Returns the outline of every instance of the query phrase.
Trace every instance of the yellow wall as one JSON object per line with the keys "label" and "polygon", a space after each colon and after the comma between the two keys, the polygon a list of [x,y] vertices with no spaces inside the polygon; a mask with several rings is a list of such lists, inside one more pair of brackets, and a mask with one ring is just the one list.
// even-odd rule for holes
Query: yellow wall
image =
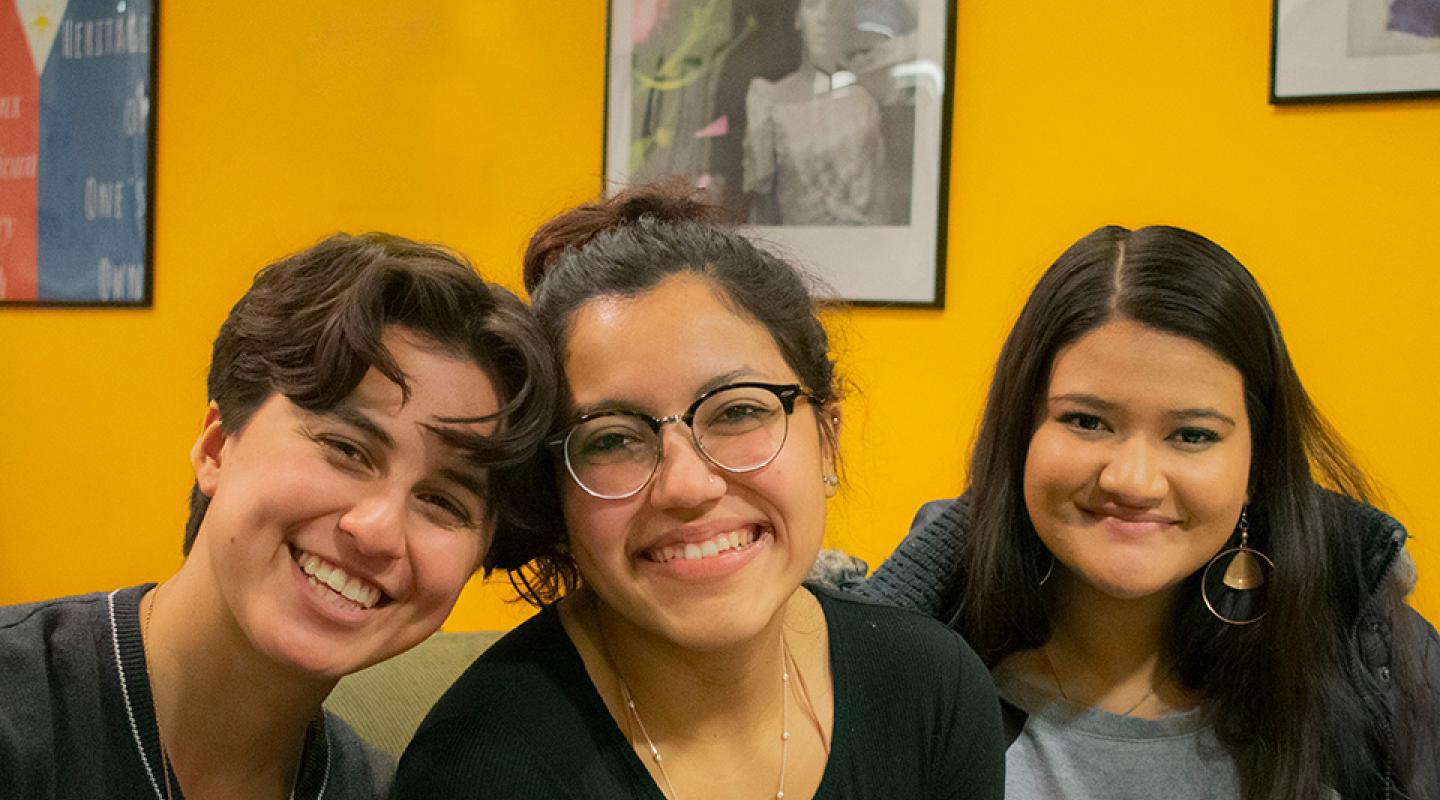
{"label": "yellow wall", "polygon": [[[901,536],[917,503],[960,490],[963,458],[997,348],[1035,277],[1069,242],[1103,222],[1181,224],[1216,238],[1250,267],[1270,294],[1309,390],[1385,487],[1391,509],[1409,525],[1422,576],[1440,571],[1439,517],[1425,473],[1440,445],[1436,412],[1440,249],[1440,101],[1274,109],[1266,104],[1269,3],[1165,3],[1127,0],[1099,4],[962,2],[959,9],[946,311],[854,311],[842,320],[847,371],[862,392],[847,405],[849,486],[838,501],[830,540],[877,563]],[[603,0],[436,0],[426,3],[252,0],[244,4],[164,3],[162,11],[154,310],[0,310],[0,604],[162,578],[176,566],[189,479],[186,454],[204,408],[203,381],[210,337],[257,267],[332,230],[382,229],[456,245],[473,256],[486,274],[514,287],[525,234],[549,214],[599,188],[605,17]],[[520,619],[524,609],[502,604],[503,587],[475,587],[464,598],[450,627],[502,627]],[[1422,579],[1418,606],[1440,621],[1440,579]]]}

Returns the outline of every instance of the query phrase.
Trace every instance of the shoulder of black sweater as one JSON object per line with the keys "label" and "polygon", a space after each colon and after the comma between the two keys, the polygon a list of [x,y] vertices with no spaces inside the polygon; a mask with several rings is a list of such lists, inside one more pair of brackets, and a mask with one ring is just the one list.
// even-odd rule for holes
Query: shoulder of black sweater
{"label": "shoulder of black sweater", "polygon": [[852,661],[861,660],[895,680],[902,680],[909,676],[920,682],[933,682],[936,675],[960,676],[964,673],[977,672],[988,675],[982,663],[958,633],[922,611],[897,606],[879,599],[807,582],[807,587],[820,601],[831,630],[843,640],[838,648],[832,646],[838,657]]}
{"label": "shoulder of black sweater", "polygon": [[554,765],[554,748],[568,738],[567,731],[578,733],[590,724],[575,697],[588,688],[588,678],[560,622],[557,608],[549,606],[505,635],[477,658],[448,689],[423,720],[399,762],[391,795],[393,799],[466,796],[479,792],[487,798],[571,797]]}
{"label": "shoulder of black sweater", "polygon": [[534,706],[536,692],[555,689],[556,685],[583,678],[587,680],[577,654],[562,626],[557,606],[550,605],[507,633],[483,652],[460,676],[440,698],[420,726],[417,736],[449,717],[474,718],[476,709],[504,712],[508,709],[518,712]]}

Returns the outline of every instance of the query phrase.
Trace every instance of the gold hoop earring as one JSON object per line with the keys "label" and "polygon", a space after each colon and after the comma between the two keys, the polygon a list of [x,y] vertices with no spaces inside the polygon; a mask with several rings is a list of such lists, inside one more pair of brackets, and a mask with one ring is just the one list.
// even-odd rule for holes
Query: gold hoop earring
{"label": "gold hoop earring", "polygon": [[[1202,600],[1212,615],[1229,625],[1241,626],[1252,624],[1265,616],[1266,610],[1248,619],[1229,617],[1219,611],[1209,595],[1208,589],[1209,577],[1214,567],[1226,556],[1230,557],[1220,581],[1225,588],[1238,592],[1247,593],[1262,588],[1267,582],[1266,571],[1273,572],[1275,568],[1274,562],[1265,554],[1248,546],[1248,507],[1242,509],[1238,524],[1240,539],[1239,546],[1223,550],[1212,558],[1202,574],[1201,583]],[[1246,599],[1255,599],[1243,595],[1239,596]]]}

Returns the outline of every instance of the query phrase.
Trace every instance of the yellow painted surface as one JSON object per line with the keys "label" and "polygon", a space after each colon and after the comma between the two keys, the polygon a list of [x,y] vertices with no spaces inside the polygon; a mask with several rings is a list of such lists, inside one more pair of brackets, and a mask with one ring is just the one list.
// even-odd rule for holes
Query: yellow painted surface
{"label": "yellow painted surface", "polygon": [[[946,311],[854,311],[839,318],[845,371],[860,389],[847,405],[848,484],[835,504],[830,541],[877,563],[899,539],[919,502],[959,491],[965,454],[998,346],[1035,277],[1067,244],[1099,224],[1189,226],[1223,243],[1254,271],[1272,299],[1306,385],[1385,489],[1390,508],[1410,527],[1422,577],[1417,606],[1440,621],[1440,517],[1426,476],[1440,444],[1437,407],[1440,342],[1440,214],[1440,100],[1277,109],[1265,104],[1270,23],[1267,3],[1173,4],[1125,0],[1103,4],[959,4]],[[518,259],[528,232],[551,212],[594,194],[600,179],[605,10],[602,0],[448,0],[418,3],[253,0],[247,4],[165,3],[162,10],[154,309],[121,311],[0,309],[0,604],[162,578],[177,565],[189,478],[186,454],[201,421],[209,341],[258,266],[334,230],[382,229],[459,246],[491,277],[518,287]],[[449,626],[456,629],[507,627],[523,617],[501,582],[468,590]]]}

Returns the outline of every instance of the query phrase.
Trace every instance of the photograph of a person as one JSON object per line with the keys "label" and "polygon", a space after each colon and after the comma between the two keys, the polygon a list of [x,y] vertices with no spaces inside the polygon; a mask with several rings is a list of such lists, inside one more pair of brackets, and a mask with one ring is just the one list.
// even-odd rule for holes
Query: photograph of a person
{"label": "photograph of a person", "polygon": [[[913,48],[913,17],[898,3],[893,6],[894,28],[861,18],[858,0],[800,0],[795,23],[801,39],[801,60],[796,70],[773,82],[756,76],[747,89],[742,188],[749,202],[749,220],[759,224],[906,224],[909,220],[909,153],[914,121],[914,94],[899,90],[870,48],[892,54]],[[861,82],[853,70],[863,68],[870,80]]]}
{"label": "photograph of a person", "polygon": [[[799,252],[847,299],[936,302],[939,270],[936,242],[941,211],[944,69],[947,24],[945,4],[926,0],[617,0],[611,3],[611,58],[608,84],[606,164],[607,192],[629,184],[681,176],[767,237]],[[909,285],[874,285],[872,256],[898,252],[903,257],[891,260],[916,273]]]}
{"label": "photograph of a person", "polygon": [[675,0],[637,4],[634,59],[638,75],[653,63],[656,77],[646,81],[632,121],[632,176],[658,178],[677,173],[695,176],[697,184],[713,190],[754,225],[842,225],[909,224],[915,107],[914,82],[897,78],[890,68],[915,59],[915,3],[902,0],[786,0],[782,2]]}

